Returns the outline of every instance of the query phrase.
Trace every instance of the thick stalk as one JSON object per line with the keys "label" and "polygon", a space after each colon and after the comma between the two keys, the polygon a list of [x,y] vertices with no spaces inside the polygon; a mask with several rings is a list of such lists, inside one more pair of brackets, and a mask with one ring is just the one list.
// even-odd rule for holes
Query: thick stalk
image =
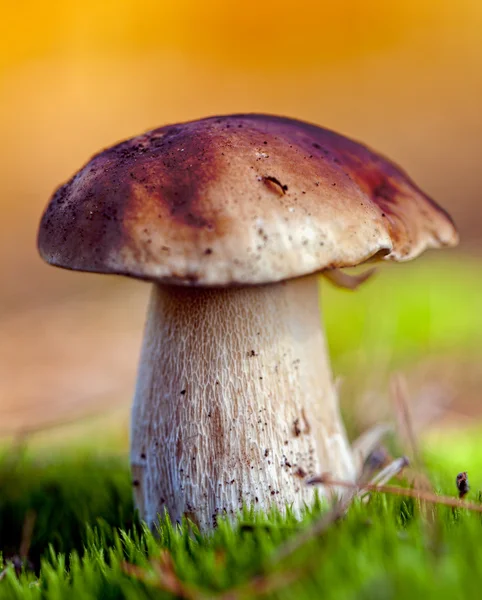
{"label": "thick stalk", "polygon": [[235,514],[244,503],[265,509],[274,504],[283,510],[287,503],[297,512],[313,498],[314,490],[303,485],[303,476],[328,471],[336,478],[354,479],[354,464],[340,417],[320,318],[317,279],[313,276],[266,286],[224,289],[200,289],[154,285],[149,307],[132,416],[131,456],[136,500],[141,515],[150,525],[166,508],[174,521],[186,514],[204,529],[214,526],[217,514]]}

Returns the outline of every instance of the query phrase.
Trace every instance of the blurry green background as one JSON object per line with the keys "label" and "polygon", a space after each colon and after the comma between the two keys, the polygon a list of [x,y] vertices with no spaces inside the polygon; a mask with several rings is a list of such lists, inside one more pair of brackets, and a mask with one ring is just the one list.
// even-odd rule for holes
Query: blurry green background
{"label": "blurry green background", "polygon": [[359,139],[400,163],[428,193],[452,213],[459,227],[462,241],[459,249],[428,254],[412,264],[387,266],[359,292],[348,293],[324,286],[324,308],[336,376],[342,378],[341,396],[348,415],[358,429],[389,416],[389,374],[403,371],[420,428],[472,425],[482,411],[481,387],[482,287],[481,234],[482,146],[482,2],[478,0],[363,0],[326,1],[246,0],[242,3],[187,0],[24,1],[3,3],[0,43],[0,274],[0,434],[7,435],[48,427],[47,436],[56,435],[58,423],[81,421],[97,443],[111,424],[125,442],[129,407],[133,387],[149,286],[143,283],[63,271],[42,264],[35,247],[38,219],[53,189],[102,147],[158,125],[220,113],[262,111],[306,119]]}

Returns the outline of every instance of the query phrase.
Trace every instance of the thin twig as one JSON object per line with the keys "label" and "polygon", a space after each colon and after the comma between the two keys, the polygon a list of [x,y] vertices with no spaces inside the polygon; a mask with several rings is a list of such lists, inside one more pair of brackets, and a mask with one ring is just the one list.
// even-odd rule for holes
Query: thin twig
{"label": "thin twig", "polygon": [[30,549],[34,527],[37,515],[34,510],[28,510],[24,519],[22,530],[21,544],[19,550],[19,557],[23,560],[27,560]]}
{"label": "thin twig", "polygon": [[[98,404],[99,408],[97,408],[88,413],[77,413],[74,411],[59,418],[55,418],[44,422],[15,428],[11,427],[0,427],[0,438],[7,437],[11,437],[22,440],[37,434],[42,433],[48,430],[57,429],[74,424],[78,424],[101,417],[105,416],[119,408],[119,405],[115,405],[108,403],[102,404],[102,399],[106,397],[111,397],[113,393],[109,391],[108,393],[104,393],[93,397],[98,399]],[[82,399],[82,401],[86,399],[93,400],[90,395]]]}
{"label": "thin twig", "polygon": [[122,563],[121,568],[124,573],[148,585],[170,593],[183,600],[207,600],[211,599],[224,600],[238,600],[271,593],[296,581],[301,576],[299,572],[272,573],[267,575],[255,575],[245,583],[222,592],[208,592],[193,587],[185,583],[177,575],[172,557],[168,550],[163,550],[158,560],[151,560],[151,570],[126,562]]}
{"label": "thin twig", "polygon": [[390,388],[396,416],[397,428],[399,436],[403,444],[406,445],[407,453],[412,458],[412,462],[418,471],[422,469],[422,461],[417,439],[415,433],[408,398],[409,394],[405,378],[402,375],[398,374],[392,377],[390,383]]}
{"label": "thin twig", "polygon": [[183,600],[197,600],[205,597],[202,593],[181,581],[176,574],[172,557],[167,550],[162,550],[158,560],[151,560],[152,569],[147,569],[124,561],[121,565],[122,571],[128,575],[138,580],[157,588],[170,593]]}
{"label": "thin twig", "polygon": [[309,482],[312,486],[317,484],[329,486],[340,487],[352,490],[359,491],[364,489],[375,492],[414,498],[438,505],[442,505],[469,510],[482,513],[482,504],[478,504],[447,496],[439,495],[430,492],[396,486],[384,485],[376,485],[368,483],[364,484],[359,484],[341,480],[334,480],[328,476],[322,475],[320,476],[311,478]]}
{"label": "thin twig", "polygon": [[392,425],[383,423],[374,426],[363,432],[352,444],[352,453],[354,458],[356,471],[359,476],[361,476],[365,464],[370,455],[379,447],[384,437],[393,430]]}
{"label": "thin twig", "polygon": [[[374,485],[378,487],[387,483],[394,477],[398,475],[409,465],[409,461],[407,457],[403,456],[391,462],[376,475],[372,479],[368,481],[368,485]],[[369,500],[370,496],[370,491],[364,488],[358,492],[358,496],[362,498],[365,502]],[[358,484],[362,486],[365,481],[359,479]]]}
{"label": "thin twig", "polygon": [[[413,466],[412,471],[411,481],[414,490],[435,495],[435,491],[424,463],[417,438],[410,408],[408,387],[405,379],[400,373],[392,377],[390,384],[392,399],[397,420],[397,430],[405,452],[410,457]],[[424,517],[423,523],[427,528],[427,532],[430,538],[434,540],[439,537],[439,533],[436,519],[433,511],[429,510],[427,505],[420,505],[419,509]],[[410,473],[406,474],[410,479]]]}
{"label": "thin twig", "polygon": [[405,467],[409,466],[409,459],[405,456],[396,459],[389,464],[384,468],[375,476],[367,483],[370,485],[378,486],[386,484],[391,479],[395,476],[401,473]]}
{"label": "thin twig", "polygon": [[[307,542],[321,535],[334,523],[343,517],[346,513],[354,498],[363,490],[367,492],[371,484],[359,484],[343,485],[339,487],[349,487],[349,493],[344,495],[340,498],[335,498],[332,508],[318,519],[315,523],[283,545],[274,555],[273,560],[280,561],[288,557]],[[404,458],[394,461],[397,467],[398,471],[406,465],[408,459]],[[321,483],[320,478],[312,478],[305,482],[309,484]],[[337,484],[333,481],[333,488]],[[393,463],[391,463],[391,467],[393,472]]]}
{"label": "thin twig", "polygon": [[274,555],[273,560],[278,561],[285,559],[306,543],[325,532],[331,525],[343,517],[346,513],[356,493],[356,489],[353,489],[341,499],[336,499],[331,509],[320,518],[311,526],[290,540],[279,549]]}
{"label": "thin twig", "polygon": [[247,583],[235,588],[230,589],[218,595],[209,595],[211,599],[215,598],[218,600],[240,600],[243,598],[250,598],[262,596],[272,593],[293,583],[300,578],[300,573],[296,572],[285,572],[281,573],[273,573],[266,575],[260,575],[252,577]]}

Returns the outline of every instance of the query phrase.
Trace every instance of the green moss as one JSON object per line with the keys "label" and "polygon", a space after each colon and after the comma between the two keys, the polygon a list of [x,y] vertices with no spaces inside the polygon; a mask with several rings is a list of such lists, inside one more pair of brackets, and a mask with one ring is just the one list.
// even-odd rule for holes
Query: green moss
{"label": "green moss", "polygon": [[[482,582],[482,554],[478,550],[482,533],[480,514],[438,507],[433,522],[424,520],[413,501],[395,497],[378,496],[368,504],[354,504],[344,519],[331,525],[320,537],[302,546],[295,554],[280,562],[275,560],[276,550],[327,508],[319,505],[307,512],[301,524],[291,516],[253,514],[247,509],[234,526],[222,522],[212,535],[202,536],[187,526],[173,526],[164,518],[156,536],[142,528],[134,516],[128,471],[125,459],[89,456],[35,457],[10,453],[0,463],[0,541],[5,560],[19,552],[26,514],[33,514],[35,518],[29,555],[33,568],[18,575],[10,565],[0,579],[0,598],[101,599],[169,598],[174,596],[162,589],[152,563],[158,561],[161,549],[166,548],[172,557],[176,574],[194,593],[194,598],[212,598],[235,587],[242,598],[255,596],[250,580],[256,575],[267,578],[275,585],[268,597],[284,599],[333,598],[381,599],[390,598],[477,598]],[[435,460],[434,447],[426,454],[440,490],[454,493],[453,462],[446,466]],[[471,445],[472,460],[468,448],[464,467],[469,470],[481,462],[475,436]],[[145,569],[145,578],[129,575],[123,567],[124,561]],[[477,491],[474,487],[470,498],[477,500]]]}
{"label": "green moss", "polygon": [[65,461],[59,456],[48,459],[44,452],[41,458],[34,459],[23,450],[5,454],[1,462],[0,473],[0,543],[4,556],[16,554],[19,548],[24,520],[29,511],[35,520],[29,556],[34,565],[38,565],[42,555],[50,546],[54,552],[68,553],[75,549],[81,550],[86,542],[89,529],[94,526],[121,527],[131,526],[133,521],[133,506],[131,498],[131,484],[126,461],[118,458],[100,457],[89,455],[71,456]]}

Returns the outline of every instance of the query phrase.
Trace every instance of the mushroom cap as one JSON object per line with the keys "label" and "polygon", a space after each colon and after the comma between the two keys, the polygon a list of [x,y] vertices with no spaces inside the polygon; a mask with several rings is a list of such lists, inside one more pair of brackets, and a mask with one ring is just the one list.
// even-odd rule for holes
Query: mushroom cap
{"label": "mushroom cap", "polygon": [[426,195],[396,165],[366,147],[336,133],[302,121],[275,116],[250,114],[215,117],[162,127],[120,143],[97,154],[65,184],[56,191],[42,217],[38,239],[39,254],[50,264],[75,270],[118,274],[169,283],[208,286],[259,284],[288,279],[331,268],[355,266],[373,257],[397,261],[411,260],[426,249],[457,244],[458,236],[450,216]]}

